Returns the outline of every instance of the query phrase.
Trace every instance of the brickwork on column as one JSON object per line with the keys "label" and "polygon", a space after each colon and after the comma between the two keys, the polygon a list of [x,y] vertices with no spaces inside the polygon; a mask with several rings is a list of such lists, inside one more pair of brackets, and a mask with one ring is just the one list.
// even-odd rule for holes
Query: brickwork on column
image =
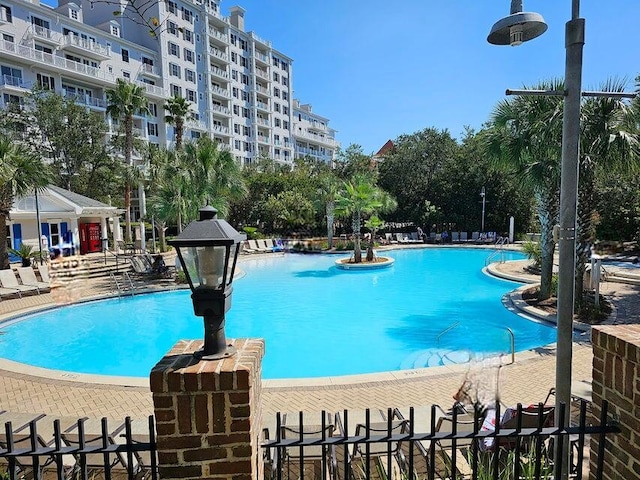
{"label": "brickwork on column", "polygon": [[[592,327],[593,361],[593,389],[594,417],[599,418],[603,399],[609,401],[609,415],[618,421],[621,433],[607,435],[604,474],[606,480],[625,480],[640,479],[640,324]],[[590,468],[591,472],[591,480],[594,480],[595,464],[599,441],[595,435],[591,440]]]}
{"label": "brickwork on column", "polygon": [[216,361],[197,361],[191,354],[203,346],[201,341],[179,341],[172,349],[152,370],[150,378],[158,436],[158,456],[160,475],[163,480],[175,479],[262,480],[264,467],[260,444],[261,406],[261,363],[264,352],[264,341],[257,339],[240,339],[231,342],[238,351],[233,357]]}

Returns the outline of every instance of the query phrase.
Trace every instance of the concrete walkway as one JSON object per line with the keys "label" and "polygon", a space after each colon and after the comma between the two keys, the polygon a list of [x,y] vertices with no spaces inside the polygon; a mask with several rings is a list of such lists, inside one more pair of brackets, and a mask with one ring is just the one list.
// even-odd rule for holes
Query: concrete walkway
{"label": "concrete walkway", "polygon": [[[463,365],[397,372],[386,374],[336,378],[327,380],[315,379],[307,382],[295,381],[265,381],[262,395],[265,418],[279,411],[284,412],[354,409],[420,406],[427,406],[435,403],[448,407],[452,402],[452,396],[458,389],[465,378],[471,377],[483,384],[484,394],[492,397],[497,384],[501,400],[507,404],[540,402],[544,400],[549,390],[555,384],[555,349],[551,346],[516,355],[516,364],[497,366],[479,362]],[[144,381],[137,386],[106,385],[74,381],[71,375],[59,375],[54,378],[36,376],[2,362],[0,366],[0,409],[17,412],[44,413],[55,416],[71,415],[120,419],[129,416],[136,418],[145,417],[153,413],[151,394]],[[616,313],[610,322],[621,323],[640,323],[640,287],[622,284],[604,283],[602,291],[614,305]],[[573,359],[573,381],[590,381],[592,357],[591,348],[587,340],[578,339],[574,344]],[[7,314],[53,305],[50,293],[21,299],[0,301],[0,322]],[[87,298],[110,289],[103,281],[95,280],[88,283],[82,295]],[[498,267],[525,276],[521,266],[515,262]]]}

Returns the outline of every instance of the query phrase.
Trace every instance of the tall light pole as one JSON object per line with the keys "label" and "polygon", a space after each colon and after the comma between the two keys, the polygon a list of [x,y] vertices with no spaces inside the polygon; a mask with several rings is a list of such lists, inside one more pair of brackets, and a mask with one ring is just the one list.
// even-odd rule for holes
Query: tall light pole
{"label": "tall light pole", "polygon": [[[565,418],[558,418],[558,408],[556,408],[556,425],[568,425],[571,388],[572,360],[572,335],[573,329],[576,235],[576,216],[578,185],[578,173],[581,89],[585,20],[579,17],[580,0],[572,0],[572,15],[565,28],[565,45],[566,51],[565,72],[560,199],[559,260],[557,304],[556,393],[556,402],[567,405]],[[517,45],[537,37],[546,31],[547,27],[542,16],[536,13],[522,12],[522,0],[511,0],[511,15],[500,20],[494,25],[487,39],[490,43],[500,45]],[[561,476],[566,478],[568,473],[566,467]],[[562,454],[559,449],[556,455]]]}
{"label": "tall light pole", "polygon": [[481,190],[480,196],[482,197],[482,207],[481,228],[481,232],[484,233],[485,227],[485,202],[486,196],[485,189],[484,185]]}

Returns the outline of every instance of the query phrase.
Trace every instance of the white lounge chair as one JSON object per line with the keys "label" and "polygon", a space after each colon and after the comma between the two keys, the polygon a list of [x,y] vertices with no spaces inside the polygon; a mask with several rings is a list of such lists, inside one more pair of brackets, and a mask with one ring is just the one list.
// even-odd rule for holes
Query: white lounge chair
{"label": "white lounge chair", "polygon": [[467,242],[468,240],[468,232],[464,231],[460,233],[460,241]]}
{"label": "white lounge chair", "polygon": [[22,293],[30,293],[35,292],[39,294],[40,292],[38,287],[34,286],[20,285],[12,269],[4,269],[0,271],[0,282],[3,288],[7,289],[16,290],[21,298]]}
{"label": "white lounge chair", "polygon": [[456,231],[453,231],[452,234],[452,242],[458,242],[460,239],[460,233]]}
{"label": "white lounge chair", "polygon": [[46,290],[50,288],[50,286],[48,282],[41,281],[37,280],[35,273],[32,267],[18,267],[17,272],[23,285],[28,286],[34,286],[42,290]]}

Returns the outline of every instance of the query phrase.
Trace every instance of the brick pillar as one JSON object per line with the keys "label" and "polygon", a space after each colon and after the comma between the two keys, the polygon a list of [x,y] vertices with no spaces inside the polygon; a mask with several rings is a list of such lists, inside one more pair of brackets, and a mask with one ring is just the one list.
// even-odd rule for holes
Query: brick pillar
{"label": "brick pillar", "polygon": [[[625,480],[640,479],[640,325],[611,325],[592,327],[593,363],[593,389],[594,417],[599,418],[603,399],[609,401],[609,415],[618,420],[621,434],[607,434],[604,470],[604,478],[608,480]],[[591,438],[590,468],[591,472],[590,479],[594,480],[595,464],[599,440],[597,435]]]}
{"label": "brick pillar", "polygon": [[262,480],[264,467],[260,445],[261,421],[260,395],[261,389],[261,363],[264,352],[264,341],[255,339],[232,341],[238,352],[232,357],[217,361],[198,361],[192,356],[193,352],[202,347],[202,341],[179,341],[172,349],[151,371],[150,379],[158,436],[158,456],[160,475],[163,480],[175,479]]}

